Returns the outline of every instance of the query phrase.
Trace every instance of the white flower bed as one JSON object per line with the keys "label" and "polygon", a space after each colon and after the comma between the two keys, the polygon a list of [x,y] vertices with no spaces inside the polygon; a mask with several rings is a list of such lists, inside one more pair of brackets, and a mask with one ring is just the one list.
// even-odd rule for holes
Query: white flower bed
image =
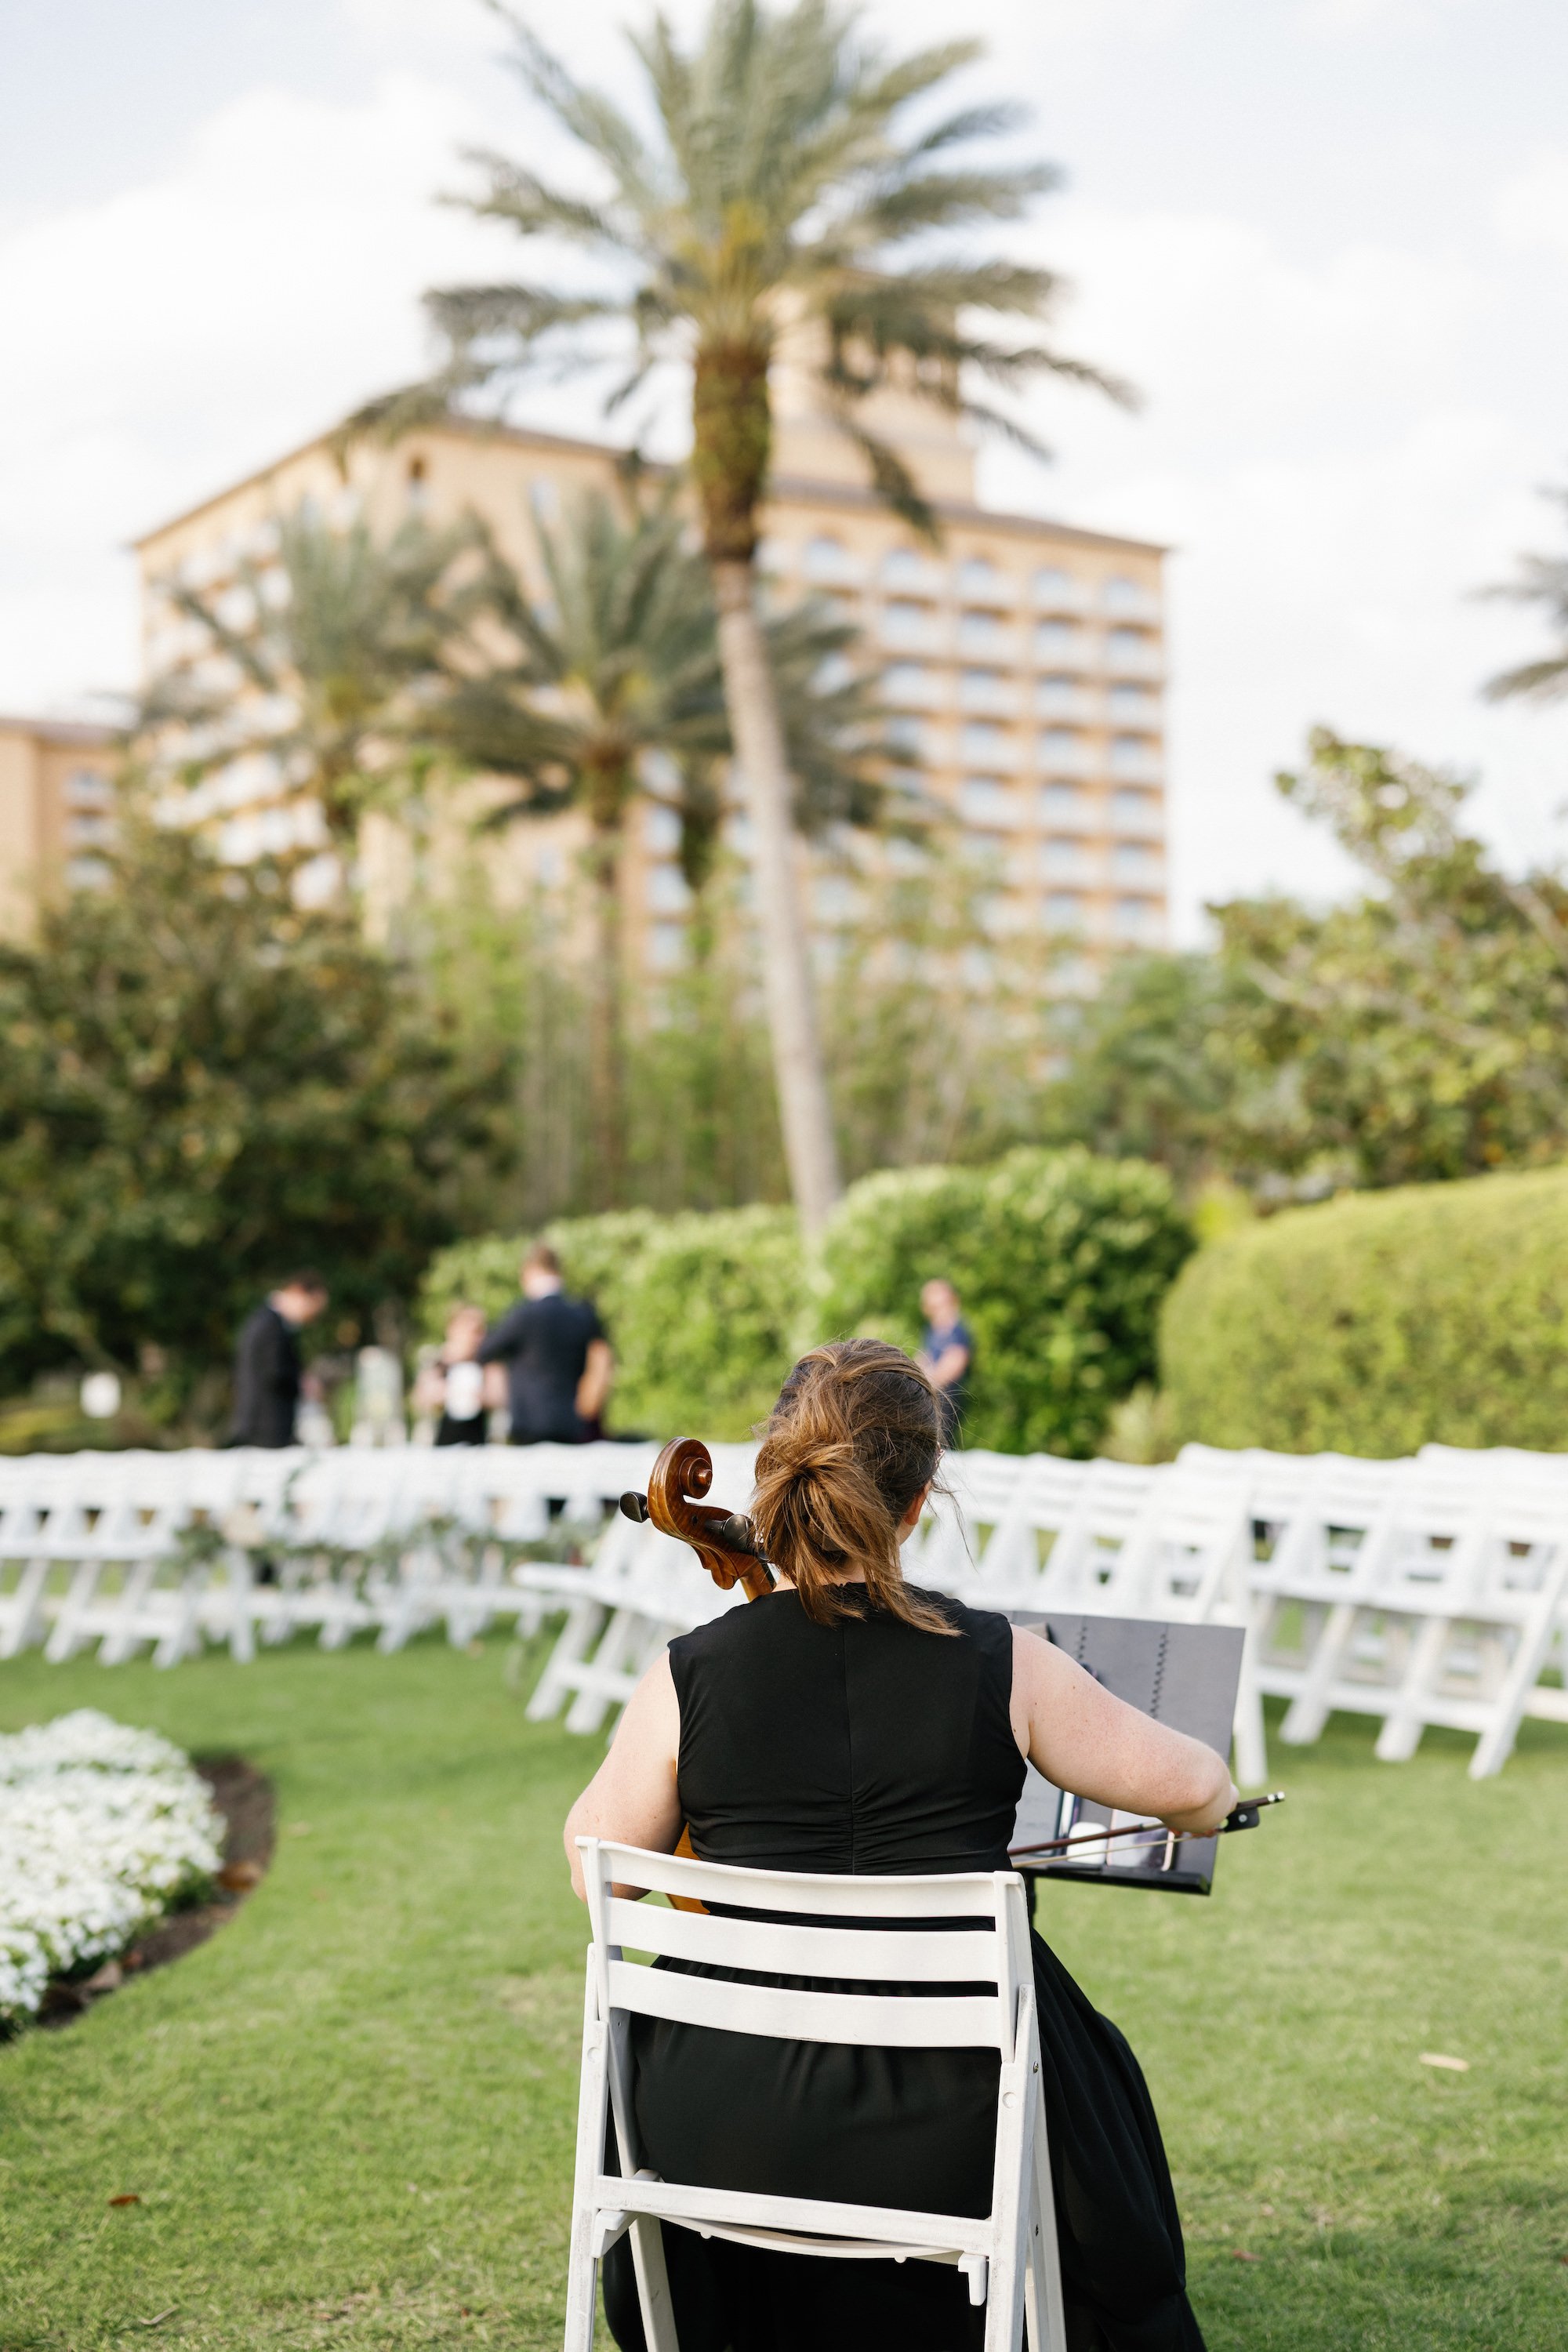
{"label": "white flower bed", "polygon": [[119,1724],[96,1710],[81,1709],[0,1740],[0,2027],[16,2025],[37,2011],[50,1976],[120,1952],[140,1929],[219,1867],[221,1826],[212,1810],[209,1790],[181,1751],[156,1733]]}

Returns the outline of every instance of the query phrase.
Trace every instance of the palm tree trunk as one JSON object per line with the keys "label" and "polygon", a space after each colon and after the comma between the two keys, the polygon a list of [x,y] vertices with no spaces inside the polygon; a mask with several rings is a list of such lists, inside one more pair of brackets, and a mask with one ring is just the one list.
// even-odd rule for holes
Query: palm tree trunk
{"label": "palm tree trunk", "polygon": [[755,605],[752,564],[734,561],[713,563],[720,649],[731,734],[743,777],[754,837],[752,866],[763,954],[765,995],[791,1190],[807,1238],[820,1233],[843,1190],[810,967],[807,918],[803,906],[790,779],[771,667]]}
{"label": "palm tree trunk", "polygon": [[589,992],[590,1064],[591,1194],[595,1209],[604,1210],[622,1205],[624,1166],[624,1106],[620,914],[620,827],[595,826],[590,851],[594,897],[593,968]]}

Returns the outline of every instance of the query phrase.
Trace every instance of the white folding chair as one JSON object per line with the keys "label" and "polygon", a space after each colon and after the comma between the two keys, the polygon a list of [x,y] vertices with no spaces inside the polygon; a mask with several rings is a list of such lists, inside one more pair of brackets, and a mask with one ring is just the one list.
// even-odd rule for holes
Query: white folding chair
{"label": "white folding chair", "polygon": [[[679,2352],[658,2223],[752,2246],[817,2258],[921,2260],[956,2265],[966,2276],[972,2305],[986,2305],[985,2352],[1021,2352],[1026,2324],[1031,2352],[1064,2352],[1065,2335],[1026,1911],[1022,1879],[1011,1873],[877,1879],[734,1869],[584,1838],[580,1840],[594,1939],[589,1951],[565,2338],[566,2352],[591,2352],[597,2263],[629,2231],[648,2352]],[[720,2189],[660,2179],[641,2162],[629,2075],[630,2018],[638,2014],[771,2038],[885,2047],[994,2049],[1001,2060],[991,2211],[983,2219]],[[771,1974],[926,1986],[958,1981],[992,1988],[982,1994],[826,1992],[713,1979],[627,1962],[625,1948]],[[612,1892],[617,1882],[774,1918],[721,1916],[636,1903]],[[606,2108],[614,2112],[621,2174],[605,2173]],[[879,1930],[839,1923],[870,1918],[889,1923]]]}

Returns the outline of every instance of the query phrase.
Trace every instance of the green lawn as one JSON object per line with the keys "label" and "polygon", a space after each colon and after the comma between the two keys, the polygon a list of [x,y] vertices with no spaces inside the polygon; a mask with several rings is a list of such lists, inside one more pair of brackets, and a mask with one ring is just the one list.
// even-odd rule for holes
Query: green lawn
{"label": "green lawn", "polygon": [[[201,1750],[241,1749],[275,1778],[283,1827],[273,1872],[234,1924],[184,1961],[132,1984],[74,2025],[0,2047],[0,2352],[141,2345],[155,2339],[195,2347],[488,2345],[525,2352],[560,2341],[584,1920],[566,1889],[557,1828],[596,1748],[524,1722],[501,1638],[472,1655],[422,1643],[395,1658],[298,1648],[242,1669],[217,1656],[174,1670],[0,1664],[0,1728],[91,1702]],[[1378,1767],[1363,1727],[1338,1725],[1319,1748],[1277,1759],[1290,1804],[1222,1852],[1218,1893],[1208,1904],[1065,1885],[1046,1898],[1045,1932],[1143,2055],[1164,2124],[1189,2237],[1194,2299],[1214,2352],[1338,2352],[1373,2347],[1559,2352],[1568,2337],[1568,1894],[1558,1829],[1568,1790],[1568,1736],[1534,1727],[1500,1780],[1471,1786],[1462,1741],[1433,1738],[1410,1766]],[[1470,2060],[1468,2074],[1433,2073],[1418,2058],[1434,2049]]]}

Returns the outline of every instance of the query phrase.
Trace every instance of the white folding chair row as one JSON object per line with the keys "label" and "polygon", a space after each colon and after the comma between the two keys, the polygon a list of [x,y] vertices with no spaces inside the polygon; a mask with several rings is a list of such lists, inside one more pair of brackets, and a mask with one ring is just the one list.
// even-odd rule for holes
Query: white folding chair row
{"label": "white folding chair row", "polygon": [[[565,1727],[575,1733],[595,1733],[612,1710],[619,1710],[663,1643],[742,1600],[738,1589],[721,1592],[700,1570],[688,1546],[615,1513],[608,1517],[592,1559],[584,1568],[548,1562],[518,1568],[513,1578],[539,1609],[565,1607],[566,1617],[526,1709],[535,1721],[551,1720],[569,1698]],[[744,1507],[753,1485],[755,1449],[748,1444],[713,1445],[713,1476],[709,1500],[737,1510]]]}
{"label": "white folding chair row", "polygon": [[[588,1959],[565,2337],[566,2352],[592,2352],[597,2263],[628,2232],[648,2352],[680,2352],[666,2271],[662,2229],[676,2226],[755,2248],[819,2259],[928,2261],[960,2269],[973,2305],[985,2306],[984,2352],[1065,2352],[1066,2338],[1027,1919],[1022,1882],[1015,1873],[873,1879],[735,1869],[581,1839],[593,1936]],[[661,2179],[643,2162],[631,2075],[631,2020],[638,2015],[700,2025],[717,2032],[871,2047],[994,2050],[999,2063],[991,2206],[983,2219],[718,2188]],[[770,1976],[877,1985],[879,1991],[799,1990],[682,1973],[682,1961]],[[702,1910],[655,1907],[616,1895],[623,1884],[696,1901]],[[614,2114],[620,2173],[604,2170],[608,2115]],[[628,1947],[678,1964],[659,1969],[626,1961]],[[954,1994],[928,1989],[957,1980],[986,1990]]]}
{"label": "white folding chair row", "polygon": [[[1276,1570],[1259,1587],[1265,1617],[1261,1672],[1265,1688],[1290,1699],[1281,1735],[1290,1744],[1314,1741],[1336,1708],[1381,1717],[1377,1753],[1387,1761],[1412,1755],[1427,1723],[1476,1733],[1471,1775],[1479,1778],[1501,1769],[1526,1711],[1552,1712],[1549,1693],[1537,1693],[1568,1588],[1568,1493],[1516,1486],[1489,1496],[1471,1482],[1436,1476],[1419,1461],[1396,1466],[1384,1503],[1342,1568],[1310,1562],[1300,1577]],[[1298,1664],[1280,1654],[1292,1603],[1300,1648]]]}
{"label": "white folding chair row", "polygon": [[1256,1551],[1250,1566],[1258,1677],[1263,1691],[1290,1700],[1281,1735],[1293,1745],[1315,1740],[1336,1708],[1380,1717],[1377,1753],[1387,1761],[1412,1755],[1427,1723],[1475,1733],[1471,1774],[1479,1778],[1501,1769],[1526,1712],[1568,1719],[1564,1693],[1541,1682],[1554,1654],[1568,1598],[1568,1481],[1550,1458],[1501,1450],[1490,1455],[1431,1446],[1417,1457],[1381,1463],[1332,1454],[1299,1458],[1258,1452],[1237,1458],[1247,1476]]}

